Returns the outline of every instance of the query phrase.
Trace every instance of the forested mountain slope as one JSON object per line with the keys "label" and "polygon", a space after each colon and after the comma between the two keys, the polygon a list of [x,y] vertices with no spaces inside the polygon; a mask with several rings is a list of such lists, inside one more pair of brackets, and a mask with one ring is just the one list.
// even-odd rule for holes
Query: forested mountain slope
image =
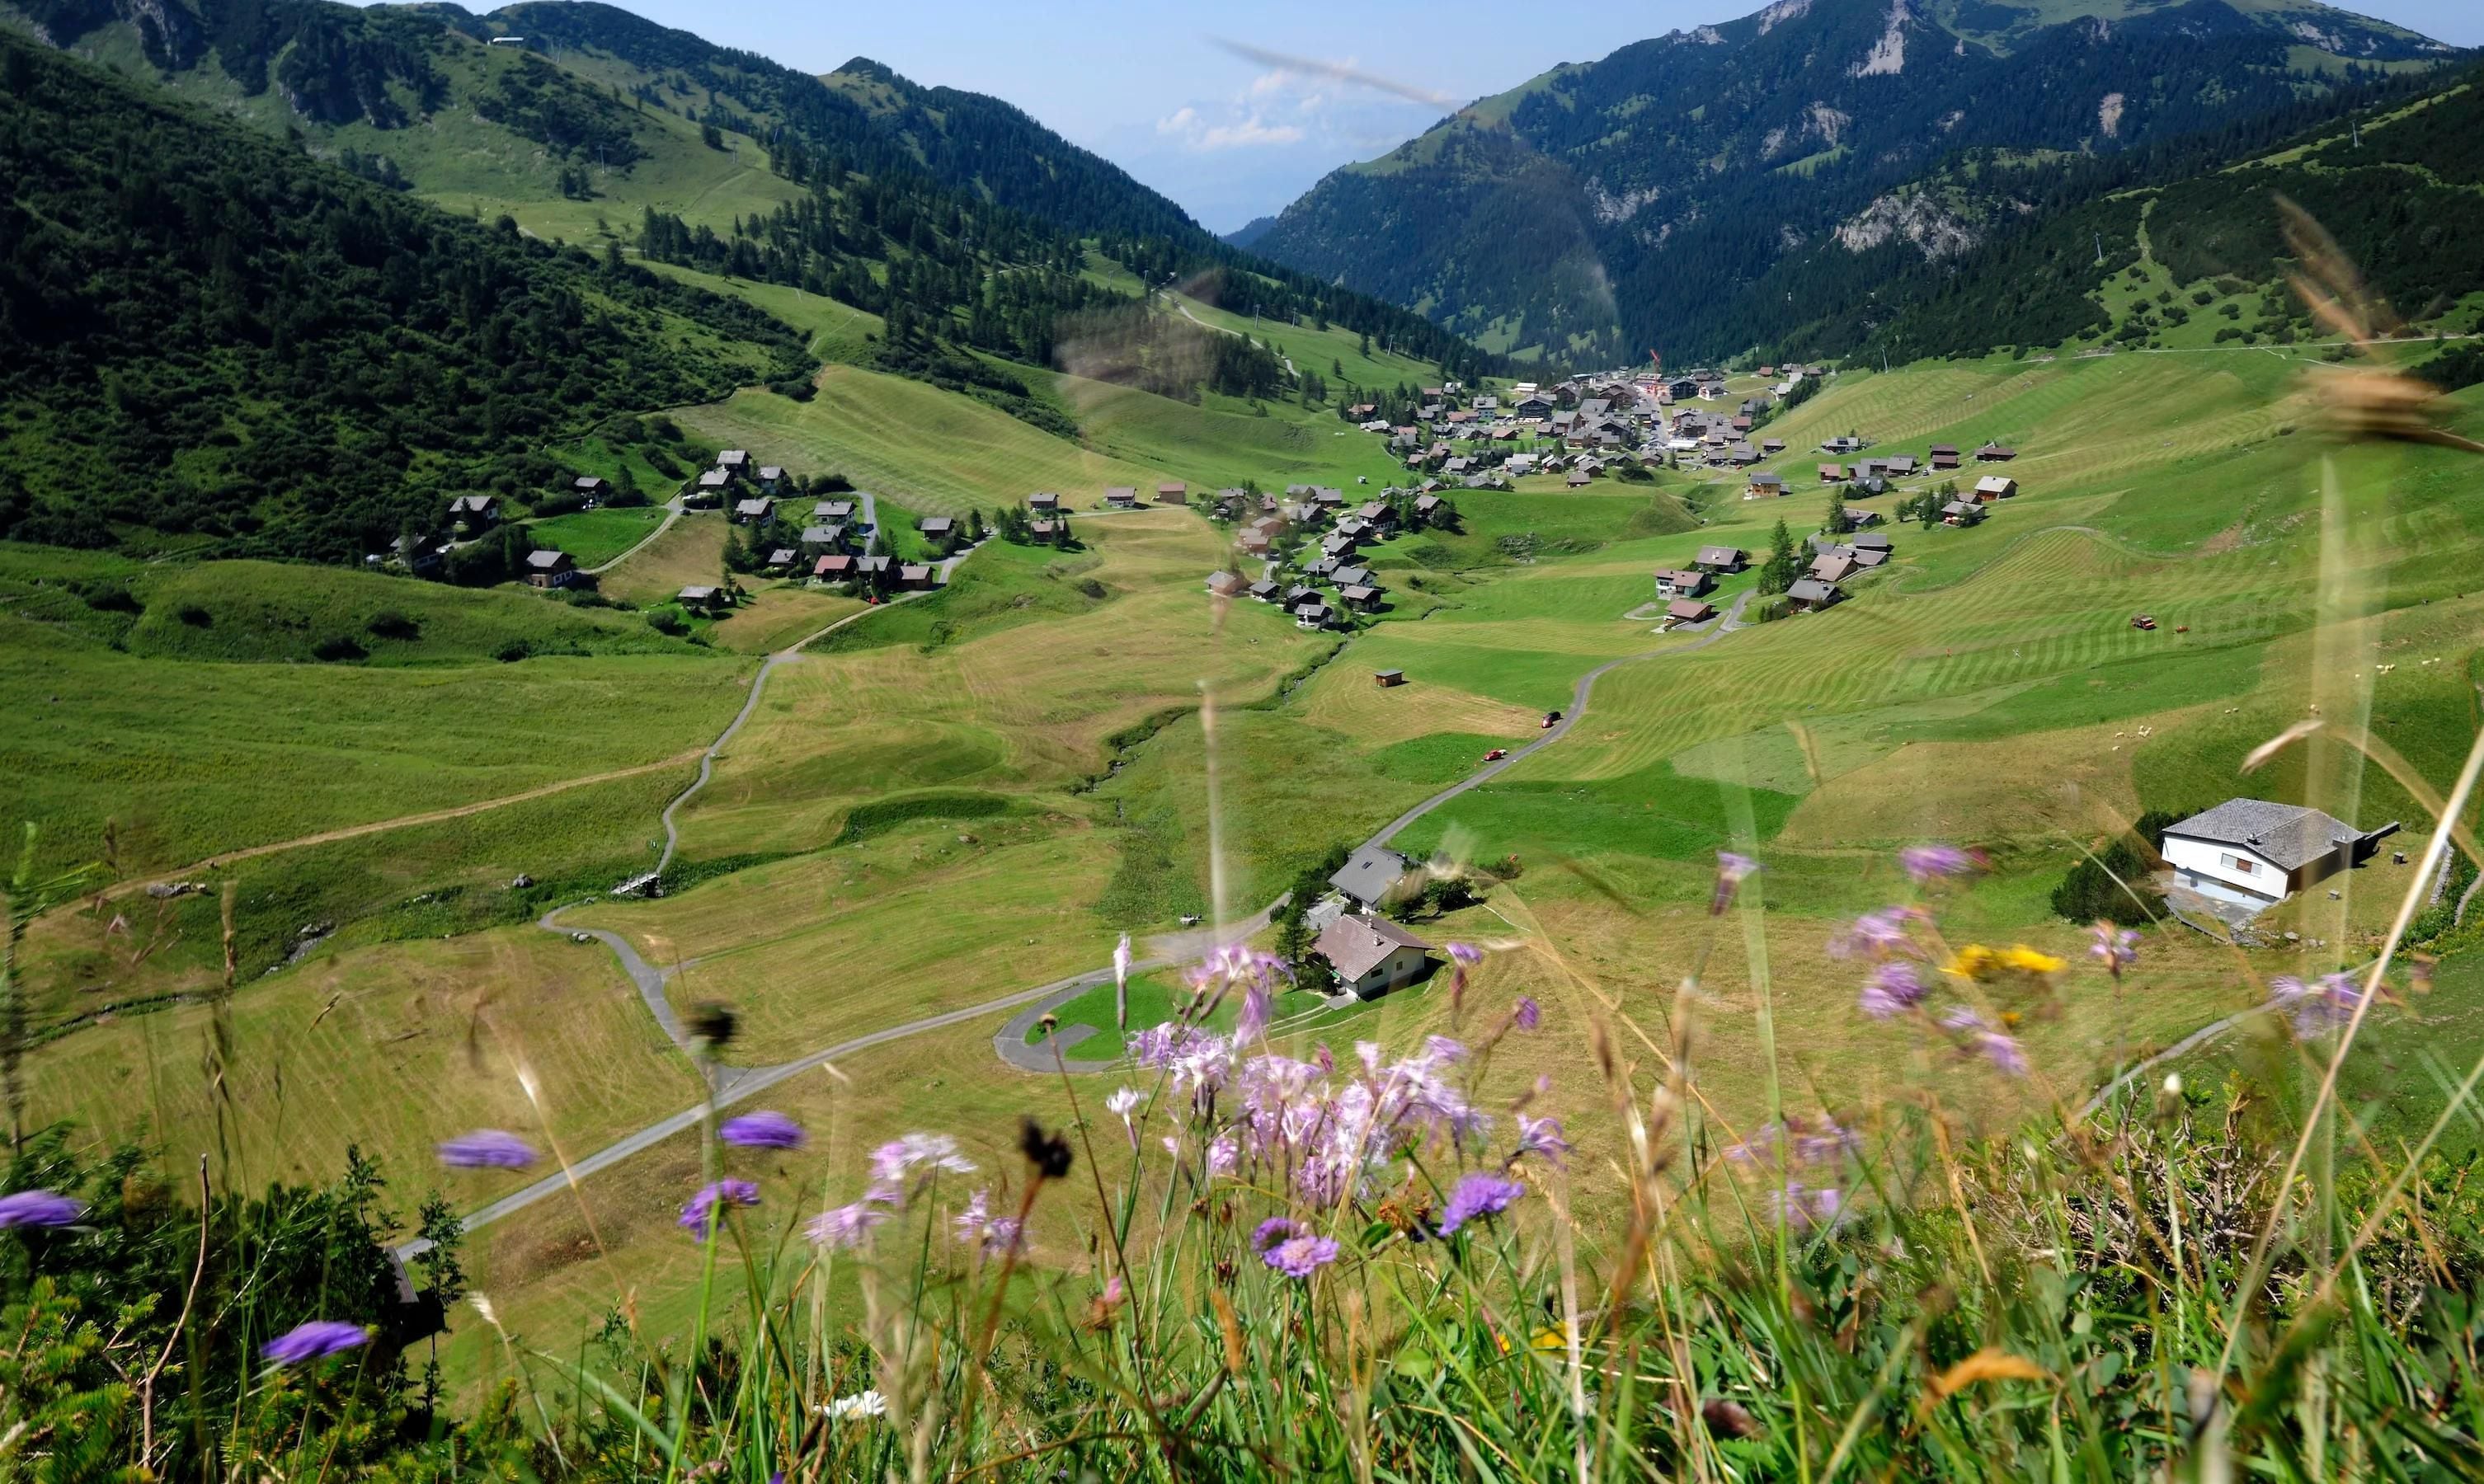
{"label": "forested mountain slope", "polygon": [[2385,328],[2440,317],[2484,290],[2484,259],[2471,245],[2484,239],[2484,70],[2468,70],[2433,90],[2344,121],[2333,121],[2228,161],[2220,151],[2175,152],[2123,173],[2095,168],[2072,179],[2088,190],[1997,229],[1985,243],[1941,262],[1920,264],[1892,279],[1875,303],[1835,306],[1820,291],[1822,253],[1784,263],[1761,287],[1822,309],[1820,318],[1791,330],[1778,343],[1794,356],[1884,349],[1899,357],[1979,353],[1998,345],[2050,345],[2076,338],[2137,345],[2162,344],[2213,306],[2215,338],[2256,343],[2322,333],[2284,282],[2302,263],[2284,234],[2283,202],[2299,207],[2328,234],[2384,310]]}
{"label": "forested mountain slope", "polygon": [[2302,108],[2450,56],[2449,49],[2394,27],[2287,0],[2096,0],[2081,5],[2016,0],[1783,0],[1742,19],[1635,43],[1593,64],[1564,67],[1470,107],[1382,158],[1337,171],[1287,209],[1254,247],[1276,259],[1415,306],[1492,347],[1599,361],[1635,359],[1652,346],[1691,358],[1774,341],[1819,310],[1761,289],[1774,266],[1806,254],[1857,301],[1905,262],[1955,255],[1988,235],[1992,206],[2013,214],[2023,200],[1955,210],[1919,188],[1979,154],[2024,169],[2030,190],[2076,157],[2111,155]]}
{"label": "forested mountain slope", "polygon": [[[1105,289],[1084,273],[1091,248],[1152,286],[1176,282],[1212,303],[1228,297],[1269,323],[1340,324],[1389,349],[1471,376],[1491,364],[1476,349],[1419,314],[1250,256],[1213,238],[1168,200],[997,98],[916,84],[862,58],[822,79],[603,4],[518,4],[480,15],[447,3],[360,9],[320,0],[30,0],[16,12],[0,9],[40,37],[271,131],[293,136],[353,172],[487,217],[514,212],[537,234],[646,255],[726,277],[799,286],[892,320],[877,364],[993,401],[1058,433],[1075,432],[1009,372],[959,353],[970,348],[1040,364],[1051,359],[1059,317],[1108,312],[1121,323],[1081,326],[1088,340],[1121,345],[1196,337],[1178,326],[1132,326],[1133,284]],[[1235,349],[1208,341],[1107,358],[1154,390],[1273,390],[1274,357],[1244,370]]]}
{"label": "forested mountain slope", "polygon": [[718,396],[740,383],[798,374],[806,365],[793,333],[742,302],[677,285],[613,256],[602,260],[453,216],[306,157],[283,142],[163,100],[0,30],[0,537],[98,547],[148,531],[226,540],[221,551],[353,561],[412,526],[427,530],[449,496],[540,486],[554,470],[530,449],[613,415]]}

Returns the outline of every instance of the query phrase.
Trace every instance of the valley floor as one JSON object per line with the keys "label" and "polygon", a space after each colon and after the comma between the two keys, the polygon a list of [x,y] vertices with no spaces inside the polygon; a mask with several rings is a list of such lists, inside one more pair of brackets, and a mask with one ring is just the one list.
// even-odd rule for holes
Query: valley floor
{"label": "valley floor", "polygon": [[[410,1205],[435,1139],[467,1126],[531,1130],[569,1161],[628,1146],[480,1231],[468,1264],[506,1326],[564,1346],[592,1316],[626,1305],[660,1331],[678,1320],[697,1252],[670,1228],[698,1169],[699,1069],[665,1038],[604,933],[653,971],[674,1016],[729,1004],[739,1017],[720,1085],[745,1106],[780,1107],[815,1131],[811,1147],[768,1158],[769,1230],[846,1198],[857,1150],[912,1127],[954,1131],[986,1168],[1007,1168],[1017,1117],[1091,1105],[1115,1084],[1025,1075],[994,1057],[992,1038],[1027,997],[1094,974],[1131,933],[1144,959],[1201,944],[1182,919],[1239,923],[1334,846],[1398,825],[1394,843],[1505,877],[1481,904],[1414,929],[1488,953],[1459,995],[1435,981],[1341,1018],[1306,1020],[1294,1045],[1478,1037],[1524,993],[1545,1017],[1494,1051],[1490,1080],[1512,1096],[1552,1077],[1534,1111],[1580,1114],[1602,1093],[1578,1078],[1593,1026],[1636,1059],[1696,1045],[1705,1118],[1746,1128],[1772,1099],[1845,1113],[1945,1078],[1957,1101],[2007,1119],[2028,1100],[2076,1097],[2149,1051],[2265,998],[2267,977],[2353,963],[2413,882],[2388,854],[2285,908],[2285,947],[2239,951],[2178,926],[2146,933],[2141,966],[2024,1034],[2038,1075],[2015,1085],[1929,1064],[1854,1009],[1857,969],[1827,945],[1842,920],[1911,897],[1891,854],[1936,838],[1987,851],[1990,870],[1932,899],[1953,940],[2083,952],[2085,926],[2054,918],[2047,898],[2090,845],[2149,809],[2197,808],[2243,793],[2311,800],[2363,824],[2428,817],[2404,782],[2316,738],[2240,777],[2245,753],[2315,715],[2386,741],[2422,777],[2444,783],[2476,727],[2484,521],[2465,455],[2413,446],[2336,443],[2318,433],[2324,367],[2264,354],[1994,361],[1850,375],[1770,427],[1797,451],[1851,428],[1886,451],[2001,440],[2024,491],[1980,526],[1894,526],[1898,560],[1827,612],[1693,634],[1657,631],[1649,578],[1705,544],[1762,549],[1824,513],[1816,454],[1771,461],[1795,493],[1754,501],[1740,484],[1669,474],[1658,485],[1458,493],[1461,529],[1397,537],[1371,557],[1391,607],[1340,642],[1252,602],[1213,605],[1201,580],[1225,559],[1224,535],[1188,509],[1082,513],[1163,466],[1092,455],[1017,424],[946,433],[940,457],[857,463],[864,428],[905,421],[911,386],[833,367],[809,404],[751,392],[684,417],[796,472],[853,471],[910,510],[986,507],[1058,486],[1082,511],[1072,552],[988,543],[944,589],[881,610],[758,583],[744,612],[705,632],[707,644],[617,649],[625,631],[576,609],[575,654],[502,664],[446,650],[395,671],[193,654],[197,634],[43,607],[32,581],[0,592],[12,601],[1,689],[21,729],[12,814],[66,821],[58,860],[106,843],[124,880],[197,878],[207,888],[77,900],[38,920],[27,941],[33,1113],[158,1143],[169,1165],[214,1152],[236,1175],[316,1177],[353,1145],[384,1155]],[[628,554],[608,590],[664,592],[713,569],[720,518],[692,514]],[[662,850],[661,819],[745,706],[708,781],[673,810],[678,887],[655,902],[604,890]],[[1746,915],[1709,911],[1719,850],[1757,855]],[[456,1174],[448,1194],[469,1210],[525,1188],[520,1174]],[[457,1319],[450,1352],[471,1375],[499,1341]],[[1607,1200],[1606,1150],[1581,1148],[1580,1201]],[[212,1106],[195,1070],[214,1037],[230,1061]],[[2458,1019],[2473,977],[2447,974],[2427,1009]],[[225,996],[225,920],[254,971]],[[1486,752],[1543,743],[1453,796]],[[206,705],[151,706],[178,676]],[[539,623],[547,606],[490,610],[493,624]],[[338,718],[369,715],[332,757]]]}

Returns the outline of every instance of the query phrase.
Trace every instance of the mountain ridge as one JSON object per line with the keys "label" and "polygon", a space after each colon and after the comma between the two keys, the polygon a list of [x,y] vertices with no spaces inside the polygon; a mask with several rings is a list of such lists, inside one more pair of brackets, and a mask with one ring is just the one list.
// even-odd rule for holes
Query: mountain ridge
{"label": "mountain ridge", "polygon": [[1975,148],[2106,154],[2185,135],[2459,55],[2406,30],[2293,0],[2112,0],[2078,7],[2042,0],[1780,0],[1737,19],[1633,42],[1595,62],[1562,65],[1472,104],[1383,155],[1339,168],[1286,208],[1254,247],[1272,258],[1424,310],[1491,349],[1560,359],[1631,360],[1652,345],[1696,358],[1730,354],[1782,328],[1746,296],[1779,259],[1834,232],[1879,199]]}

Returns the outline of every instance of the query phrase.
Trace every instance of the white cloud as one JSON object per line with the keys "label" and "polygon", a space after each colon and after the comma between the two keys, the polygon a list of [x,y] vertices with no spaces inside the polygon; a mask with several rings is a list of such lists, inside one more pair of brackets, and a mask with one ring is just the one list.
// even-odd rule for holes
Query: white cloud
{"label": "white cloud", "polygon": [[1223,121],[1211,123],[1202,117],[1197,107],[1185,106],[1156,122],[1156,133],[1179,139],[1187,148],[1200,152],[1298,144],[1306,138],[1306,130],[1295,124],[1270,122],[1257,109],[1236,109]]}

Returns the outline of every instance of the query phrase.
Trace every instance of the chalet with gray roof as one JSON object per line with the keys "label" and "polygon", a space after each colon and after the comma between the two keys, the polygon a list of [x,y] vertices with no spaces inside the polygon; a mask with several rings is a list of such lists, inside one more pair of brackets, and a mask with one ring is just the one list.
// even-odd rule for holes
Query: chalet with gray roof
{"label": "chalet with gray roof", "polygon": [[1714,580],[1711,573],[1694,568],[1689,570],[1670,569],[1658,570],[1654,575],[1658,598],[1666,600],[1702,597],[1714,588]]}
{"label": "chalet with gray roof", "polygon": [[2367,833],[2307,806],[2237,797],[2164,829],[2162,854],[2174,869],[2175,884],[2210,899],[2260,908],[2370,857],[2381,841],[2400,829],[2396,821]]}
{"label": "chalet with gray roof", "polygon": [[2012,478],[1996,474],[1980,477],[1973,489],[1974,497],[1980,501],[1988,501],[2015,497],[2018,492],[2017,482]]}
{"label": "chalet with gray roof", "polygon": [[1845,593],[1833,583],[1814,578],[1797,579],[1788,587],[1786,596],[1792,608],[1796,611],[1815,611],[1825,608],[1844,599]]}
{"label": "chalet with gray roof", "polygon": [[732,512],[732,519],[735,524],[761,524],[772,519],[775,501],[766,498],[752,498],[737,501]]}
{"label": "chalet with gray roof", "polygon": [[1341,987],[1362,999],[1370,999],[1421,979],[1430,966],[1429,944],[1391,920],[1364,915],[1346,915],[1326,926],[1315,940],[1313,951],[1330,963]]}
{"label": "chalet with gray roof", "polygon": [[1329,878],[1329,886],[1364,909],[1378,905],[1390,898],[1413,869],[1409,860],[1384,846],[1364,846],[1354,850],[1347,863]]}
{"label": "chalet with gray roof", "polygon": [[1693,565],[1710,572],[1733,573],[1742,571],[1746,563],[1746,553],[1741,549],[1728,546],[1703,546],[1697,551]]}
{"label": "chalet with gray roof", "polygon": [[1127,509],[1136,507],[1138,493],[1135,487],[1118,486],[1107,488],[1103,494],[1107,507]]}
{"label": "chalet with gray roof", "polygon": [[550,549],[539,549],[527,553],[524,562],[524,577],[528,585],[549,589],[571,585],[579,576],[574,559],[568,553]]}

